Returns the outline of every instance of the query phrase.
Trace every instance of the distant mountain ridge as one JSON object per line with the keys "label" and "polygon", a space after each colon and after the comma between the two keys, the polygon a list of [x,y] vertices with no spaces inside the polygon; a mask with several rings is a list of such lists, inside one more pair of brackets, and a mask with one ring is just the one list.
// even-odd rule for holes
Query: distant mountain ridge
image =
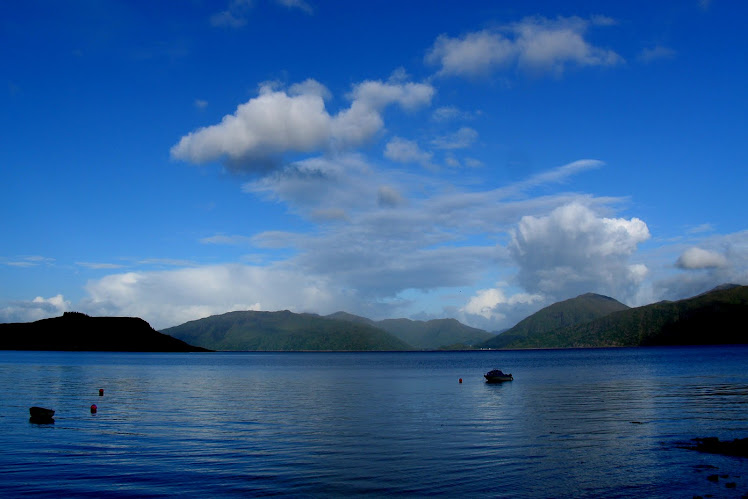
{"label": "distant mountain ridge", "polygon": [[63,350],[167,352],[218,350],[241,351],[389,351],[452,349],[509,349],[748,343],[748,329],[744,326],[748,315],[748,286],[726,284],[688,299],[660,302],[632,309],[610,297],[589,293],[545,307],[499,335],[467,326],[454,319],[419,321],[407,319],[389,319],[377,321],[344,312],[337,312],[328,316],[306,313],[237,311],[193,321],[157,332],[142,319],[131,317],[92,317],[76,312],[66,312],[64,316],[27,323],[0,324],[0,350]]}
{"label": "distant mountain ridge", "polygon": [[314,314],[297,314],[286,310],[277,312],[237,311],[188,322],[184,324],[163,330],[163,332],[185,341],[215,350],[234,351],[378,351],[411,350],[411,346],[382,330],[366,324],[327,318]]}
{"label": "distant mountain ridge", "polygon": [[170,336],[157,332],[145,321],[139,318],[127,317],[93,317],[77,312],[66,312],[60,317],[50,318],[28,323],[0,323],[0,349],[5,350],[95,351],[170,352],[189,352],[208,351],[203,348],[193,346]]}
{"label": "distant mountain ridge", "polygon": [[465,325],[454,319],[438,319],[426,321],[421,321],[406,319],[388,319],[377,321],[343,312],[338,312],[325,317],[367,324],[379,328],[393,335],[417,349],[424,349],[429,350],[434,349],[453,348],[457,349],[470,348],[495,336],[491,333]]}
{"label": "distant mountain ridge", "polygon": [[[487,347],[501,343],[500,348],[553,348],[674,345],[721,344],[748,344],[748,328],[744,325],[748,314],[748,286],[732,285],[723,285],[694,297],[673,302],[665,301],[635,308],[625,308],[588,321],[580,321],[566,325],[535,330],[525,335],[516,335],[481,345]],[[586,295],[552,305],[531,316],[526,321],[557,305],[573,303]],[[495,338],[500,339],[515,328]]]}

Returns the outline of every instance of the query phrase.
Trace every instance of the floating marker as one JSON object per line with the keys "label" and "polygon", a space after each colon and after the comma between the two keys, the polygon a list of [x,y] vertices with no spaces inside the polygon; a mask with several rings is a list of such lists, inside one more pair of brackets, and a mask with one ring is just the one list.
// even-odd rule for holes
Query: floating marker
{"label": "floating marker", "polygon": [[92,404],[90,408],[90,410],[91,414],[95,414],[97,412],[97,408],[96,404]]}
{"label": "floating marker", "polygon": [[462,378],[459,378],[459,383],[461,384],[463,382]]}
{"label": "floating marker", "polygon": [[104,395],[104,391],[103,389],[99,389],[99,396],[103,396]]}

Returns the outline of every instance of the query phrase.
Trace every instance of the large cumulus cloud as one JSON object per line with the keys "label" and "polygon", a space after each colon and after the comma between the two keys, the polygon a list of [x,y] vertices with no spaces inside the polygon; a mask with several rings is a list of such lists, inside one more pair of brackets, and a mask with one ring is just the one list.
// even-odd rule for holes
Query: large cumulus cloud
{"label": "large cumulus cloud", "polygon": [[382,112],[389,105],[396,104],[408,111],[429,104],[435,91],[430,84],[397,81],[366,81],[355,85],[348,97],[351,101],[351,106],[332,116],[325,107],[325,99],[329,97],[329,91],[319,83],[311,79],[286,89],[277,89],[271,84],[262,84],[258,96],[239,106],[233,114],[227,115],[217,124],[201,128],[184,136],[170,149],[173,158],[196,163],[224,160],[233,169],[259,170],[277,165],[286,153],[309,153],[313,151],[348,150],[368,141],[384,127]]}
{"label": "large cumulus cloud", "polygon": [[571,297],[587,292],[596,292],[610,295],[623,300],[638,283],[645,277],[647,270],[643,264],[631,264],[629,260],[636,250],[638,245],[651,237],[647,225],[640,219],[607,218],[599,216],[591,208],[579,203],[572,203],[555,209],[546,216],[523,216],[513,233],[508,250],[519,267],[518,280],[522,287],[532,293],[539,293],[559,299]]}

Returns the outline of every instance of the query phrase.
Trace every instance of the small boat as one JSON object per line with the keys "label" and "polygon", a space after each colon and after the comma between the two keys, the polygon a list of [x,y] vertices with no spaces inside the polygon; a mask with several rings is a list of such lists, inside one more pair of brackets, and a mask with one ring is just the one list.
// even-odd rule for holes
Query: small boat
{"label": "small boat", "polygon": [[484,374],[485,380],[486,378],[487,383],[496,383],[510,381],[514,380],[512,374],[504,373],[501,370],[495,369]]}
{"label": "small boat", "polygon": [[41,423],[54,421],[53,417],[56,411],[53,410],[34,406],[29,409],[30,414],[30,418],[32,422],[41,422]]}

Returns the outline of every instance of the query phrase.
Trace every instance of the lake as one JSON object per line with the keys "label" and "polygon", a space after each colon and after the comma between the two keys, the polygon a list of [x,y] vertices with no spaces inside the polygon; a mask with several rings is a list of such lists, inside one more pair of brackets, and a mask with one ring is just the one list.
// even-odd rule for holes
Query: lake
{"label": "lake", "polygon": [[[748,346],[711,346],[701,347],[397,353],[212,353],[168,354],[65,352],[0,352],[1,427],[0,486],[3,496],[96,497],[203,497],[276,495],[302,497],[358,496],[545,497],[740,497],[748,492],[748,459],[701,453],[678,446],[692,438],[714,436],[725,439],[748,437]],[[27,408],[34,405],[56,409],[54,424],[32,424]],[[514,374],[514,382],[486,384],[481,375],[494,367]]]}

